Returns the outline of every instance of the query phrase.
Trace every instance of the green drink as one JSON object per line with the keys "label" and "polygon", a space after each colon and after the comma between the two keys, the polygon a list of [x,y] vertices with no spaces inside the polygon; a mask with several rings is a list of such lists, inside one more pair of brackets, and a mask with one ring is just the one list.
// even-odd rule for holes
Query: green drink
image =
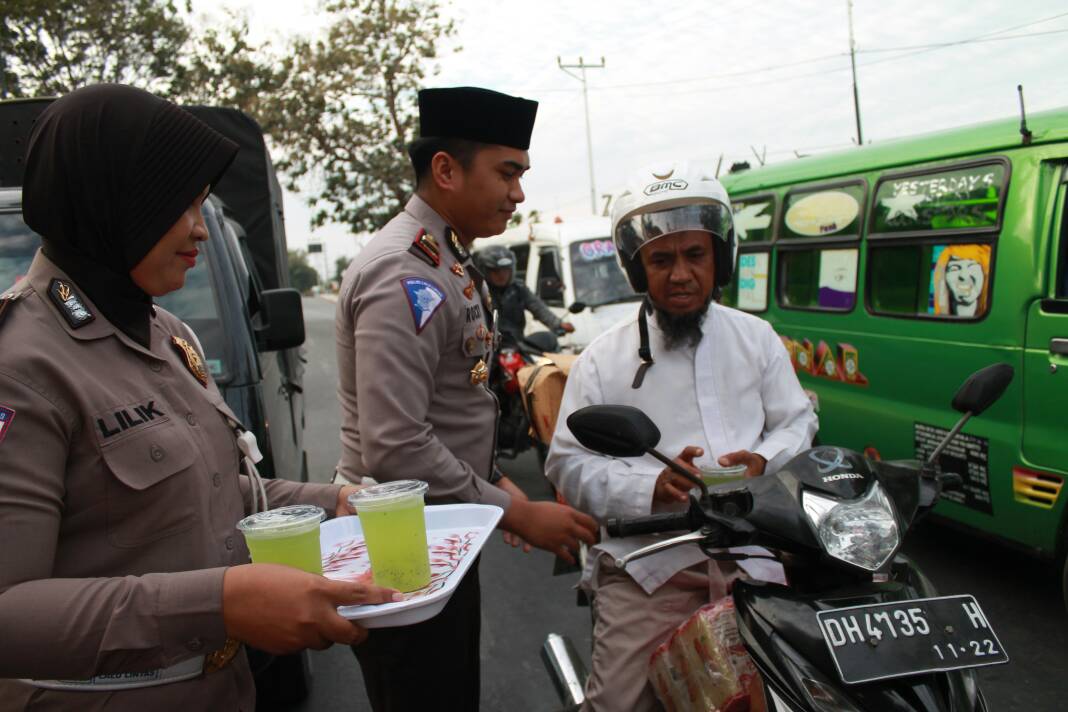
{"label": "green drink", "polygon": [[747,466],[743,464],[725,467],[709,466],[699,466],[701,477],[705,484],[709,487],[736,481],[744,478]]}
{"label": "green drink", "polygon": [[317,574],[322,574],[322,559],[320,547],[320,523],[325,515],[322,508],[310,505],[293,505],[255,514],[240,521],[237,526],[245,537],[253,562],[282,564]]}
{"label": "green drink", "polygon": [[428,585],[430,581],[430,571],[423,498],[428,489],[427,483],[414,480],[403,480],[364,488],[349,497],[349,503],[357,512],[362,526],[375,584],[405,592],[415,591]]}

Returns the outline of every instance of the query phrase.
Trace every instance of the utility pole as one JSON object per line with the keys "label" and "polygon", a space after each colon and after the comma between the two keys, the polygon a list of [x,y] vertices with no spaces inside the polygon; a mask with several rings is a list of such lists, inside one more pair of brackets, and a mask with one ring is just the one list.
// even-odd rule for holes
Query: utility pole
{"label": "utility pole", "polygon": [[847,0],[849,27],[849,38],[853,85],[853,90],[857,139],[857,145],[862,147],[863,143],[859,102],[859,95],[856,70],[855,53],[856,48],[855,44],[853,26],[853,0]]}
{"label": "utility pole", "polygon": [[[581,81],[582,86],[585,114],[587,143],[588,147],[588,165],[590,188],[591,214],[597,214],[592,148],[592,142],[589,113],[586,74],[586,69],[605,68],[605,60],[602,56],[599,64],[586,64],[580,55],[578,64],[563,65],[560,57],[558,56],[558,67],[569,75]],[[569,69],[580,69],[581,75],[573,74]]]}

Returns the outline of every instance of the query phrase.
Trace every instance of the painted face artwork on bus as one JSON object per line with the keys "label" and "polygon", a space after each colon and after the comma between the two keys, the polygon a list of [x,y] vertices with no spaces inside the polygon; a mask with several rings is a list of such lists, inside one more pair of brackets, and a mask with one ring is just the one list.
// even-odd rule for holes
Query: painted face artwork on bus
{"label": "painted face artwork on bus", "polygon": [[986,312],[988,291],[987,287],[990,257],[990,245],[950,245],[935,248],[932,255],[933,261],[929,313],[939,315],[978,318]]}

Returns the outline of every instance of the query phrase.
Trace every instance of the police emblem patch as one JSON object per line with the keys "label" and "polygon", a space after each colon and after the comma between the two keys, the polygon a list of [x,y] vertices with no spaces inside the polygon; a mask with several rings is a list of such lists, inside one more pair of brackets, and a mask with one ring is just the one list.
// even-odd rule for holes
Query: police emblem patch
{"label": "police emblem patch", "polygon": [[417,334],[421,333],[436,312],[446,300],[445,292],[431,281],[419,278],[406,278],[400,280],[408,300]]}
{"label": "police emblem patch", "polygon": [[179,352],[184,358],[187,368],[201,384],[206,388],[208,384],[208,373],[203,361],[195,348],[187,341],[177,336],[171,336],[172,343]]}
{"label": "police emblem patch", "polygon": [[461,278],[465,276],[465,271],[462,265],[458,262],[452,264],[451,270],[455,275]]}
{"label": "police emblem patch", "polygon": [[48,293],[50,298],[72,329],[78,329],[93,321],[95,317],[85,306],[80,296],[73,288],[69,282],[54,277],[49,286]]}
{"label": "police emblem patch", "polygon": [[7,433],[11,426],[15,414],[14,410],[5,406],[0,406],[0,443],[2,443]]}
{"label": "police emblem patch", "polygon": [[447,228],[446,233],[448,242],[458,260],[465,261],[471,256],[460,240],[458,235],[451,228]]}

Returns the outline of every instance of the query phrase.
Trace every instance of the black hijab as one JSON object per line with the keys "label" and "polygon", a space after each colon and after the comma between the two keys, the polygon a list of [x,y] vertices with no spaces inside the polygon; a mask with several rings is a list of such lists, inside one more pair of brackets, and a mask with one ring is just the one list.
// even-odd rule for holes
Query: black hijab
{"label": "black hijab", "polygon": [[66,272],[111,323],[148,348],[152,299],[131,280],[129,273],[161,239],[206,186],[214,185],[233,160],[238,146],[174,104],[139,89],[123,85],[103,84],[81,88],[53,102],[39,117],[30,135],[23,190],[23,213],[26,224],[42,236],[44,254]]}

